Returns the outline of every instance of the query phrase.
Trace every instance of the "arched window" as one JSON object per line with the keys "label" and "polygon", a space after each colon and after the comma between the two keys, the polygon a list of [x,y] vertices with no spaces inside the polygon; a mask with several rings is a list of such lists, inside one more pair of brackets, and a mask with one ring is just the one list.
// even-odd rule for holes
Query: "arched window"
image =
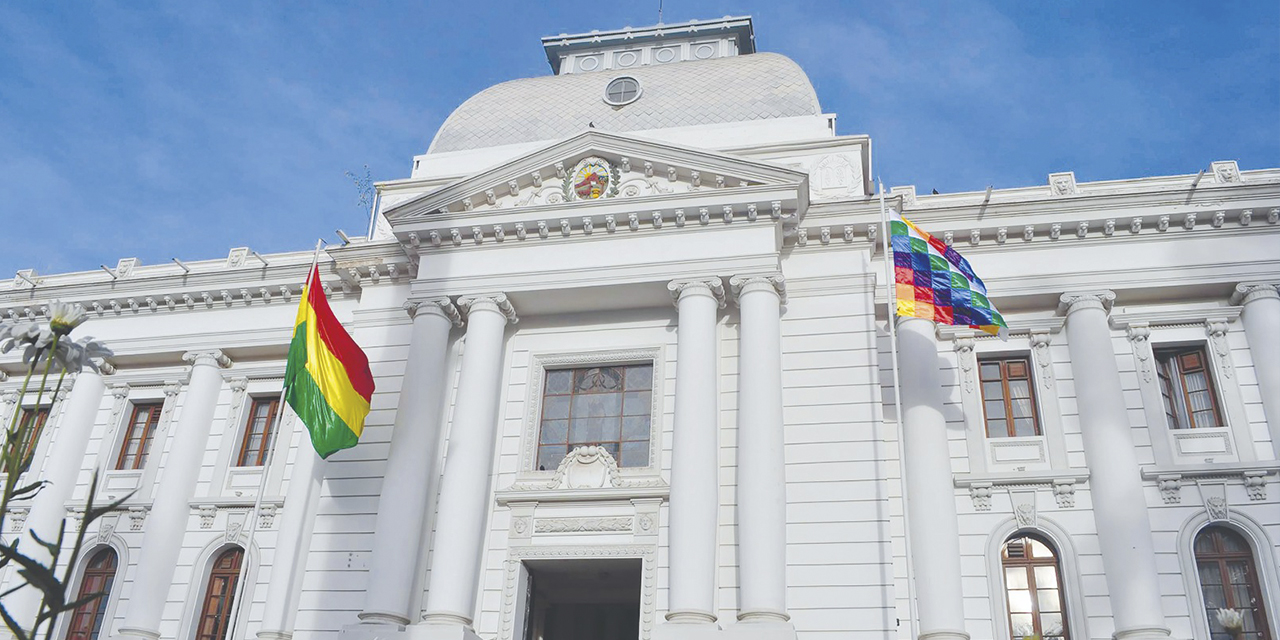
{"label": "arched window", "polygon": [[1025,534],[1016,534],[1002,546],[1002,563],[1011,637],[1015,640],[1033,636],[1048,640],[1064,640],[1069,638],[1059,562],[1055,551],[1047,541],[1036,536]]}
{"label": "arched window", "polygon": [[113,548],[106,547],[93,554],[87,563],[76,599],[82,599],[95,594],[102,594],[98,598],[79,607],[74,611],[68,627],[67,640],[97,640],[103,623],[118,565],[118,557]]}
{"label": "arched window", "polygon": [[243,558],[243,548],[233,547],[223,551],[216,556],[209,576],[201,613],[197,623],[196,640],[224,640],[229,636],[227,628],[233,609],[235,592]]}
{"label": "arched window", "polygon": [[1249,640],[1271,640],[1257,570],[1250,545],[1243,536],[1231,529],[1219,525],[1204,528],[1196,537],[1194,547],[1195,559],[1212,640],[1232,640],[1217,620],[1217,614],[1219,609],[1235,609],[1243,614],[1245,638]]}

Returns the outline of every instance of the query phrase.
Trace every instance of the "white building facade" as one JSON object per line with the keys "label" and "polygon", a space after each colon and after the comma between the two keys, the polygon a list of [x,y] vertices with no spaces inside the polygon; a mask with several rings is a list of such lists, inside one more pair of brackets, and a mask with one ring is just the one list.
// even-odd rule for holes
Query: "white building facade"
{"label": "white building facade", "polygon": [[[72,590],[109,589],[101,603],[60,620],[57,638],[495,640],[929,638],[1209,639],[1217,607],[1245,610],[1250,638],[1280,639],[1280,168],[1241,172],[1233,161],[1213,162],[1198,174],[1080,183],[1068,171],[1026,188],[929,195],[895,187],[887,204],[963,253],[982,277],[1012,331],[1008,341],[919,319],[899,320],[890,335],[879,200],[872,195],[870,138],[837,134],[802,69],[781,55],[755,52],[750,17],[544,38],[553,75],[498,84],[458,106],[405,179],[381,183],[370,235],[319,255],[329,302],[369,357],[377,388],[360,445],[319,462],[293,413],[273,421],[298,299],[312,252],[261,255],[238,247],[224,260],[148,265],[124,258],[114,270],[48,275],[24,270],[0,296],[0,318],[40,317],[53,299],[81,303],[92,315],[81,331],[105,340],[117,353],[101,374],[86,371],[42,407],[17,395],[23,367],[11,354],[0,360],[0,416],[43,421],[30,474],[52,484],[10,510],[5,537],[52,530],[80,516],[95,467],[107,498],[135,492],[121,511],[96,522]],[[32,607],[28,592],[4,598],[11,612]],[[229,605],[241,574],[243,613]]]}

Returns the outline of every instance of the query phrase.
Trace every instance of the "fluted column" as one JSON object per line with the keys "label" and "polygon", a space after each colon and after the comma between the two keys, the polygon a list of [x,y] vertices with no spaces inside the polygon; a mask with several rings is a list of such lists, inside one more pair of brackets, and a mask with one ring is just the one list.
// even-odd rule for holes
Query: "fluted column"
{"label": "fluted column", "polygon": [[1116,296],[1110,291],[1063,293],[1059,310],[1066,315],[1066,331],[1077,400],[1078,414],[1092,490],[1093,510],[1117,640],[1156,639],[1170,636],[1161,606],[1150,520],[1113,345],[1106,307]]}
{"label": "fluted column", "polygon": [[1277,289],[1280,283],[1269,282],[1265,283],[1242,283],[1237,286],[1230,302],[1243,305],[1242,319],[1267,423],[1274,451],[1280,458],[1280,293]]}
{"label": "fluted column", "polygon": [[424,622],[447,628],[434,635],[475,637],[472,625],[485,534],[484,527],[491,504],[489,496],[498,423],[505,326],[517,320],[514,310],[503,293],[460,298],[458,304],[467,312],[467,327],[456,401],[449,435],[437,515],[439,525],[436,532]]}
{"label": "fluted column", "polygon": [[939,370],[939,355],[934,323],[921,318],[901,318],[897,326],[899,379],[902,410],[900,433],[905,464],[905,489],[907,498],[910,546],[914,570],[914,585],[918,606],[919,640],[966,640],[970,637],[965,633],[957,514],[946,423],[942,412],[943,392]]}
{"label": "fluted column", "polygon": [[737,526],[739,582],[739,620],[743,622],[786,622],[786,537],[785,532],[786,512],[784,442],[781,367],[781,308],[784,292],[784,281],[781,275],[734,277],[731,281],[740,309],[738,384],[737,481]]}
{"label": "fluted column", "polygon": [[[20,538],[19,550],[46,566],[51,558],[48,551],[32,539],[32,533],[47,541],[56,541],[66,515],[66,502],[71,498],[85,455],[92,430],[104,397],[105,386],[102,376],[96,371],[86,369],[74,377],[74,384],[64,409],[48,456],[44,474],[40,479],[47,483],[36,496],[25,523],[25,529]],[[41,591],[32,587],[26,587],[5,598],[5,607],[28,629],[34,621],[41,598]],[[71,530],[68,539],[75,534]]]}
{"label": "fluted column", "polygon": [[669,612],[665,619],[674,623],[714,623],[716,619],[714,601],[716,558],[718,492],[717,313],[724,305],[723,285],[718,278],[670,282],[668,286],[678,306],[677,357],[669,511]]}
{"label": "fluted column", "polygon": [[[190,379],[164,467],[161,472],[151,511],[145,520],[144,531],[135,579],[125,601],[125,617],[118,636],[148,640],[158,640],[162,611],[170,589],[190,513],[190,505],[208,438],[218,397],[223,381],[219,369],[230,366],[230,361],[220,350],[188,352],[182,358],[191,364]],[[157,437],[154,447],[163,447],[163,441]]]}
{"label": "fluted column", "polygon": [[[359,616],[364,623],[406,625],[410,623],[413,588],[424,538],[430,529],[427,525],[428,488],[439,467],[439,443],[442,426],[448,342],[452,326],[461,325],[460,313],[447,297],[405,304],[413,318],[413,326],[376,521],[372,563],[364,610]],[[499,323],[497,339],[501,341],[501,327]],[[491,338],[476,336],[476,342]],[[468,353],[472,338],[468,333]]]}

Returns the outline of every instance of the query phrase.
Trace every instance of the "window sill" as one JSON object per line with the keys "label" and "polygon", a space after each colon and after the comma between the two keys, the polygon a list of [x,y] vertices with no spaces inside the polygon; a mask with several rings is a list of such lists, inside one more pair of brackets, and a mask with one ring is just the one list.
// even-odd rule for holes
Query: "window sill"
{"label": "window sill", "polygon": [[1266,500],[1268,477],[1280,475],[1280,461],[1262,461],[1258,462],[1246,462],[1176,465],[1168,467],[1142,467],[1141,474],[1144,480],[1155,481],[1165,504],[1181,504],[1181,486],[1187,482],[1199,485],[1199,480],[1206,479],[1225,481],[1241,481],[1250,500],[1255,501]]}

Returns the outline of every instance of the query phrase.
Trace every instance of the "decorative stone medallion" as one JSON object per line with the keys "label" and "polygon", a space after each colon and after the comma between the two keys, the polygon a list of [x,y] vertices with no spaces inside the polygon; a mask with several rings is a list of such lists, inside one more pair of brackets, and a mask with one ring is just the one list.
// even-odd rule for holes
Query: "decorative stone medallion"
{"label": "decorative stone medallion", "polygon": [[592,200],[617,196],[620,179],[620,172],[605,159],[595,156],[590,156],[578,162],[574,167],[564,185],[564,193],[566,200]]}

